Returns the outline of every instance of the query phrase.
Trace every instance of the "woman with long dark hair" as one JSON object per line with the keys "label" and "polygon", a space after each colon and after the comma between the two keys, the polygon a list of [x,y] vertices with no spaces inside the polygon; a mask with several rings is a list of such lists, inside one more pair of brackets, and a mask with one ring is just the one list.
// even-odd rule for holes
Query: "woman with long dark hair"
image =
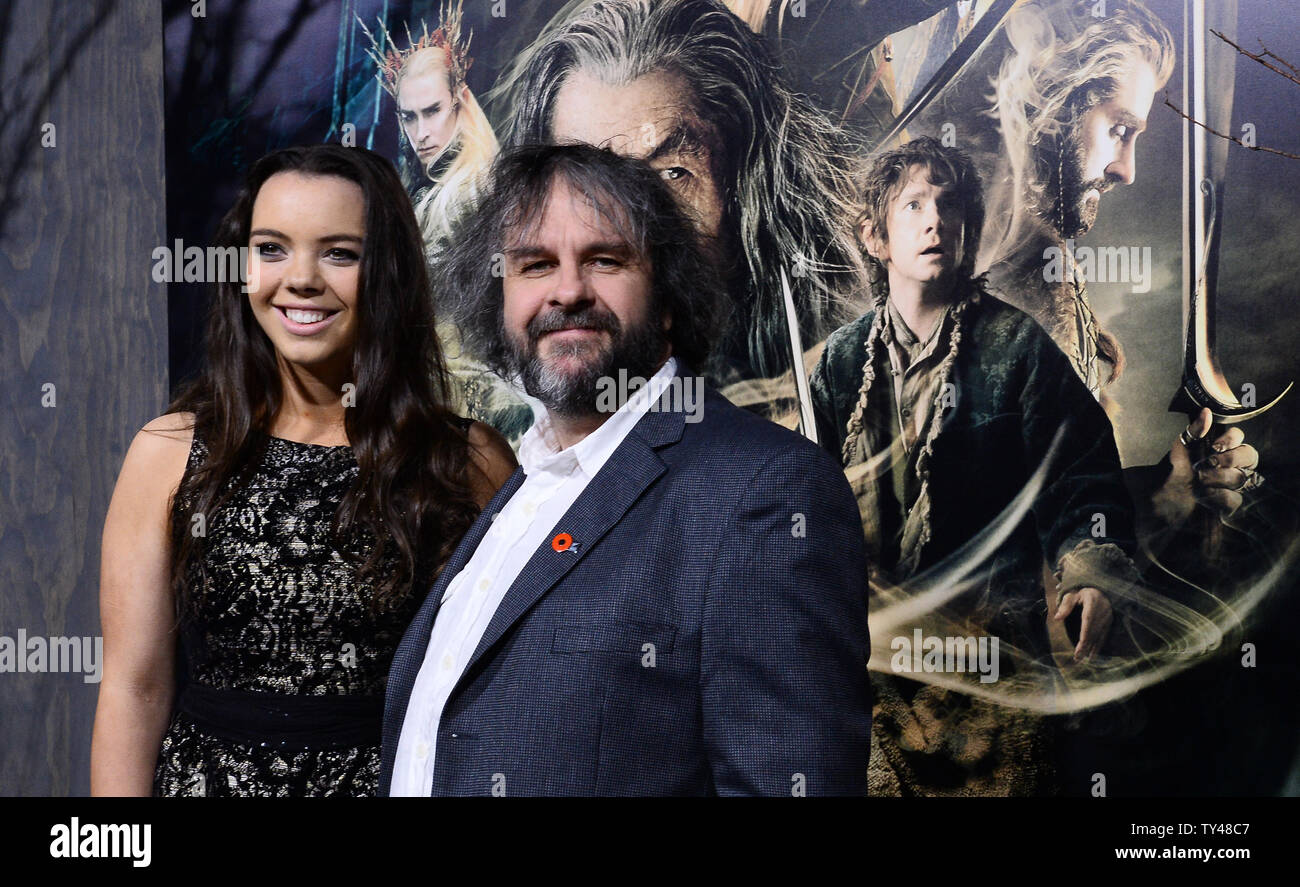
{"label": "woman with long dark hair", "polygon": [[249,248],[248,284],[220,283],[209,312],[206,366],[160,417],[143,427],[127,452],[105,523],[101,583],[105,659],[92,745],[93,794],[227,795],[366,795],[377,787],[383,694],[391,655],[427,589],[479,512],[516,466],[512,452],[496,432],[448,410],[447,374],[436,336],[421,234],[405,191],[391,163],[364,149],[326,145],[279,150],[257,161],[217,234],[219,247]]}

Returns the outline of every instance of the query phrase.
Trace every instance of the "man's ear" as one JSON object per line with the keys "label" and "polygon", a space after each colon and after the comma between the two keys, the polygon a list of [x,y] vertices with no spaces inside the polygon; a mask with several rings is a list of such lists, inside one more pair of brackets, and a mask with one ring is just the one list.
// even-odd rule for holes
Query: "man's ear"
{"label": "man's ear", "polygon": [[876,235],[873,220],[865,219],[860,224],[857,232],[860,245],[866,250],[871,257],[883,263],[888,258],[886,245]]}

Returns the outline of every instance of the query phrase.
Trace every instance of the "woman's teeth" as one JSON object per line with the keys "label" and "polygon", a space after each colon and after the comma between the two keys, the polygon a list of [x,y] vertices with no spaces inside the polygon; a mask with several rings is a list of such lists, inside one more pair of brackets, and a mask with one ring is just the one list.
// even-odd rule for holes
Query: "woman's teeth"
{"label": "woman's teeth", "polygon": [[295,323],[310,324],[318,322],[324,319],[328,316],[326,312],[289,309],[285,309],[285,313],[288,318]]}

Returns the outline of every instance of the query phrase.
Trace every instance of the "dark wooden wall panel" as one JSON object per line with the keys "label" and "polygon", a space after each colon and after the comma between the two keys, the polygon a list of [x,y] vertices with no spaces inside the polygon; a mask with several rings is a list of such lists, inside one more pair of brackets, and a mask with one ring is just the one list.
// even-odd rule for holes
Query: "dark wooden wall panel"
{"label": "dark wooden wall panel", "polygon": [[[4,0],[0,18],[0,421],[0,636],[98,636],[98,582],[101,526],[126,447],[137,430],[165,407],[168,388],[166,291],[150,279],[151,250],[165,243],[162,12],[155,0]],[[0,673],[0,795],[83,795],[89,791],[89,745],[97,687],[76,674]],[[55,148],[41,147],[42,124],[55,124]],[[45,383],[54,384],[56,406],[41,406]]]}

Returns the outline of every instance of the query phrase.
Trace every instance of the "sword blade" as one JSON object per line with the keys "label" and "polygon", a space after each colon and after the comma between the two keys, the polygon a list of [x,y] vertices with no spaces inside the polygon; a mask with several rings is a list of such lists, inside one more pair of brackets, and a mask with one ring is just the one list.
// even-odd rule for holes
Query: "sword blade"
{"label": "sword blade", "polygon": [[[1192,119],[1183,121],[1184,170],[1182,188],[1184,221],[1183,240],[1183,335],[1184,355],[1182,379],[1169,409],[1194,415],[1202,408],[1209,408],[1216,422],[1228,424],[1240,423],[1270,410],[1292,386],[1263,406],[1243,406],[1216,361],[1217,314],[1216,307],[1219,250],[1223,218],[1223,192],[1227,158],[1227,143],[1210,143],[1206,130],[1192,120],[1223,130],[1231,112],[1235,77],[1235,56],[1225,56],[1213,67],[1207,57],[1211,29],[1236,35],[1237,0],[1223,0],[1210,9],[1203,0],[1184,0],[1184,74],[1183,103]],[[1216,93],[1211,97],[1208,86],[1211,66]]]}
{"label": "sword blade", "polygon": [[781,279],[786,317],[791,348],[792,366],[800,418],[798,431],[815,444],[819,442],[814,415],[812,409],[811,393],[804,361],[804,355],[791,288],[786,271],[781,268]]}

